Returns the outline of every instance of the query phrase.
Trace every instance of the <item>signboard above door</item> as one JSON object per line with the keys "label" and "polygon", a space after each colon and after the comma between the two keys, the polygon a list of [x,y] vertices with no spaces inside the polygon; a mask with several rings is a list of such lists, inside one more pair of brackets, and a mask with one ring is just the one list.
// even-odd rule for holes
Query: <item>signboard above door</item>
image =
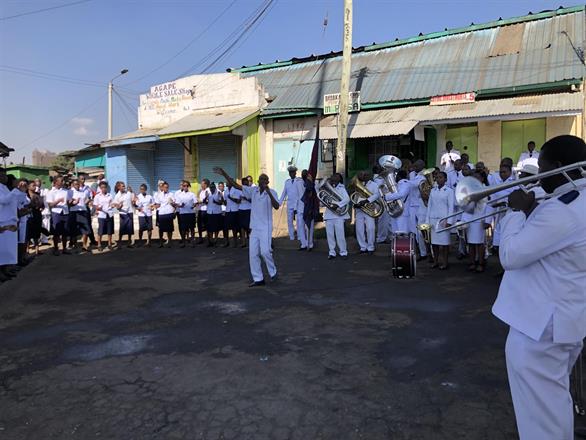
{"label": "signboard above door", "polygon": [[457,104],[470,103],[475,102],[476,92],[469,92],[465,93],[446,95],[432,97],[430,101],[430,105],[446,105]]}
{"label": "signboard above door", "polygon": [[[328,94],[324,95],[323,100],[324,115],[338,114],[339,110],[340,93],[336,93],[334,94]],[[359,112],[361,109],[360,90],[355,92],[349,92],[349,101],[348,112]]]}

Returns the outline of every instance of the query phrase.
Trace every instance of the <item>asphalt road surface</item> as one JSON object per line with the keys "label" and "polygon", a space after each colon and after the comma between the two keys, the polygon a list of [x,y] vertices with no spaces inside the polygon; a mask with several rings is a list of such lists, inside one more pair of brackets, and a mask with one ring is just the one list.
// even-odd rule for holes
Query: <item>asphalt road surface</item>
{"label": "asphalt road surface", "polygon": [[178,249],[124,249],[100,254],[38,258],[13,281],[0,285],[0,439],[435,439],[511,439],[516,437],[513,410],[507,384],[503,350],[507,329],[489,313],[498,288],[495,263],[483,274],[467,273],[464,263],[453,262],[450,270],[441,272],[421,266],[416,280],[394,280],[389,275],[389,260],[383,256],[352,255],[346,260],[327,261],[324,250],[301,254],[279,239],[275,250],[280,279],[263,287],[249,288],[247,249]]}

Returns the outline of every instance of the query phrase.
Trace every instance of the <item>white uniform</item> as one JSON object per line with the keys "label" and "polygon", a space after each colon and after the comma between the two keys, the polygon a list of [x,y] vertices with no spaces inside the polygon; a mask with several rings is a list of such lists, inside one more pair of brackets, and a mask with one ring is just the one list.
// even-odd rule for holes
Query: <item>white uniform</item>
{"label": "white uniform", "polygon": [[461,171],[458,171],[454,169],[451,169],[447,174],[447,186],[453,189],[455,189],[458,183],[463,176]]}
{"label": "white uniform", "polygon": [[[499,246],[501,239],[501,230],[500,221],[502,218],[502,214],[494,216],[493,221],[493,226],[494,230],[493,235],[493,240],[492,242],[493,246]],[[502,179],[498,173],[492,174],[492,179],[489,180],[490,186],[494,186],[499,185],[503,183],[508,183],[516,180],[512,175],[504,181]],[[512,192],[519,188],[517,187],[512,187],[507,189],[502,190],[491,195],[491,199],[494,200],[498,198],[503,197],[502,202],[506,203],[507,199],[505,196],[508,196]]]}
{"label": "white uniform", "polygon": [[440,161],[440,167],[441,171],[448,172],[453,168],[453,162],[461,158],[460,154],[458,150],[453,149],[449,152],[446,150],[442,153]]}
{"label": "white uniform", "polygon": [[103,194],[100,192],[95,195],[94,199],[93,204],[96,208],[100,208],[97,215],[99,219],[100,218],[105,219],[112,216],[114,211],[111,206],[112,202],[112,197],[110,193]]}
{"label": "white uniform", "polygon": [[[258,282],[264,280],[261,259],[265,262],[266,267],[270,277],[274,277],[277,273],[272,253],[272,205],[270,197],[265,190],[262,194],[258,186],[251,187],[243,185],[242,190],[243,196],[251,200],[251,207],[249,251],[249,257],[250,271],[254,282]],[[278,196],[274,189],[269,189],[276,201]]]}
{"label": "white uniform", "polygon": [[[446,246],[450,244],[450,232],[447,231],[439,233],[437,231],[437,227],[442,228],[446,225],[442,224],[438,225],[440,219],[453,214],[455,201],[454,198],[454,190],[445,185],[441,188],[437,187],[432,188],[429,198],[425,222],[431,224],[431,243],[434,245],[439,245]],[[445,223],[451,223],[451,219],[448,219]]]}
{"label": "white uniform", "polygon": [[[39,193],[43,201],[44,205],[42,212],[42,226],[49,232],[51,228],[51,212],[49,208],[48,204],[46,200],[46,197],[49,191],[49,188],[42,188]],[[41,244],[45,244],[49,243],[48,236],[41,234]]]}
{"label": "white uniform", "polygon": [[538,164],[539,152],[534,150],[532,152],[526,151],[521,153],[517,164],[517,168],[519,169],[523,168],[524,165],[528,164],[538,166]]}
{"label": "white uniform", "polygon": [[[582,348],[582,341],[586,335],[586,229],[583,224],[586,210],[586,190],[573,191],[572,182],[555,189],[553,198],[539,204],[527,219],[523,212],[509,212],[502,221],[502,243],[499,251],[501,263],[505,270],[497,299],[492,310],[495,315],[510,326],[506,347],[507,370],[519,433],[521,440],[547,439],[568,440],[574,439],[572,401],[569,391],[569,374]],[[586,178],[574,182],[586,186]]]}
{"label": "white uniform", "polygon": [[395,218],[391,218],[393,232],[398,233],[410,233],[410,207],[408,202],[408,198],[411,190],[411,186],[408,179],[401,179],[397,184],[397,192],[393,193],[389,193],[384,196],[387,201],[398,200],[402,200],[404,209],[401,215]]}
{"label": "white uniform", "polygon": [[240,200],[242,193],[239,189],[233,187],[231,188],[226,188],[224,195],[226,200],[226,212],[238,212],[240,203],[233,201],[236,200]]}
{"label": "white uniform", "polygon": [[175,204],[179,205],[178,212],[180,214],[191,214],[195,213],[194,205],[196,204],[197,200],[196,196],[193,192],[189,191],[177,190],[174,195]]}
{"label": "white uniform", "polygon": [[[385,209],[382,214],[377,221],[377,226],[376,243],[385,243],[392,231],[392,219]],[[376,175],[373,178],[376,188],[376,192],[380,194],[378,188],[386,182],[380,176]]]}
{"label": "white uniform", "polygon": [[419,184],[426,178],[418,172],[409,182],[411,186],[408,201],[409,204],[410,220],[409,232],[415,234],[416,239],[420,252],[420,256],[423,257],[427,256],[427,251],[426,246],[420,231],[417,229],[417,225],[423,223],[427,214],[427,209],[424,204],[419,190]]}
{"label": "white uniform", "polygon": [[[0,183],[0,226],[18,225],[17,206],[18,198],[4,185]],[[0,234],[0,266],[5,265],[12,265],[17,263],[17,251],[18,233],[15,231],[5,231]]]}
{"label": "white uniform", "polygon": [[[22,244],[26,243],[26,234],[27,224],[30,214],[18,217],[18,243]],[[30,204],[30,199],[26,193],[21,191],[17,188],[14,188],[12,191],[17,199],[17,208],[22,209]]]}
{"label": "white uniform", "polygon": [[[361,209],[356,208],[355,226],[357,239],[361,251],[366,251],[373,252],[375,249],[375,219],[365,213]],[[365,185],[368,190],[372,195],[368,198],[368,202],[372,203],[380,198],[380,195],[378,191],[378,186],[374,181],[370,180]]]}
{"label": "white uniform", "polygon": [[153,198],[150,194],[146,194],[138,193],[136,205],[139,217],[145,217],[143,216],[152,217],[152,211],[151,206],[155,203]]}
{"label": "white uniform", "polygon": [[[351,218],[348,213],[343,216],[340,216],[328,208],[326,208],[324,215],[324,220],[326,224],[326,232],[330,256],[336,256],[336,246],[337,244],[340,256],[348,256],[344,227],[345,220]],[[349,196],[343,184],[338,184],[334,189],[341,199],[338,205],[341,207],[348,205],[350,201]]]}
{"label": "white uniform", "polygon": [[[302,178],[296,177],[293,179],[290,178],[286,180],[279,202],[281,206],[286,198],[287,201],[287,217],[289,237],[291,241],[295,239],[295,224],[294,226],[295,213],[297,210],[299,201],[304,192],[304,184]],[[297,212],[297,223],[299,227],[299,213]]]}

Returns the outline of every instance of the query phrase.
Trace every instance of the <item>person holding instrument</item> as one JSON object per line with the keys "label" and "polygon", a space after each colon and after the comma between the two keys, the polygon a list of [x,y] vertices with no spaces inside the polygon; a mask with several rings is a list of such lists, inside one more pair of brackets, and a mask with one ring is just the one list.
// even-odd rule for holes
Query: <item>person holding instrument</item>
{"label": "person holding instrument", "polygon": [[272,253],[272,209],[279,210],[278,195],[273,189],[269,188],[269,177],[265,174],[260,174],[258,181],[258,186],[254,186],[240,185],[221,168],[215,167],[214,172],[223,176],[230,185],[242,191],[244,197],[251,200],[249,256],[250,271],[253,280],[249,287],[264,285],[265,283],[260,259],[264,260],[267,270],[272,281],[276,280],[277,272]]}
{"label": "person holding instrument", "polygon": [[[505,270],[497,298],[492,310],[495,316],[510,326],[505,349],[508,376],[520,440],[550,439],[569,440],[574,438],[573,427],[572,401],[569,389],[569,376],[573,366],[582,349],[582,341],[586,335],[586,182],[579,169],[567,172],[567,178],[560,173],[541,178],[542,188],[553,197],[535,204],[535,193],[516,190],[509,195],[509,207],[513,210],[502,219],[501,228],[502,238],[499,251],[501,263]],[[543,145],[539,159],[539,169],[541,173],[586,160],[586,146],[583,140],[575,136],[565,135],[553,138]]]}

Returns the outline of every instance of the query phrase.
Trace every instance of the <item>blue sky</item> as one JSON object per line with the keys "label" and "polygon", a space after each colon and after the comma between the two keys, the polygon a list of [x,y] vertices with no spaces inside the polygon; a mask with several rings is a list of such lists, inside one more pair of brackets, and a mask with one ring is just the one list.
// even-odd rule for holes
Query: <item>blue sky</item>
{"label": "blue sky", "polygon": [[[114,135],[136,129],[137,93],[147,90],[151,85],[170,80],[187,71],[212,50],[264,0],[93,0],[62,8],[11,19],[1,18],[73,2],[70,0],[0,0],[0,141],[16,149],[11,161],[29,160],[33,148],[61,151],[82,148],[84,144],[105,140],[107,128],[106,83],[124,67],[130,72],[116,81],[127,104],[115,96],[114,117]],[[354,46],[386,41],[451,28],[516,16],[558,7],[561,0],[354,0]],[[238,49],[213,68],[214,72],[229,68],[341,49],[342,0],[277,0],[268,15]],[[223,12],[221,18],[190,47],[158,71],[143,77],[176,54]],[[63,81],[45,79],[47,73],[59,76]],[[324,32],[323,20],[328,15],[328,25]],[[83,80],[83,85],[73,80]]]}

